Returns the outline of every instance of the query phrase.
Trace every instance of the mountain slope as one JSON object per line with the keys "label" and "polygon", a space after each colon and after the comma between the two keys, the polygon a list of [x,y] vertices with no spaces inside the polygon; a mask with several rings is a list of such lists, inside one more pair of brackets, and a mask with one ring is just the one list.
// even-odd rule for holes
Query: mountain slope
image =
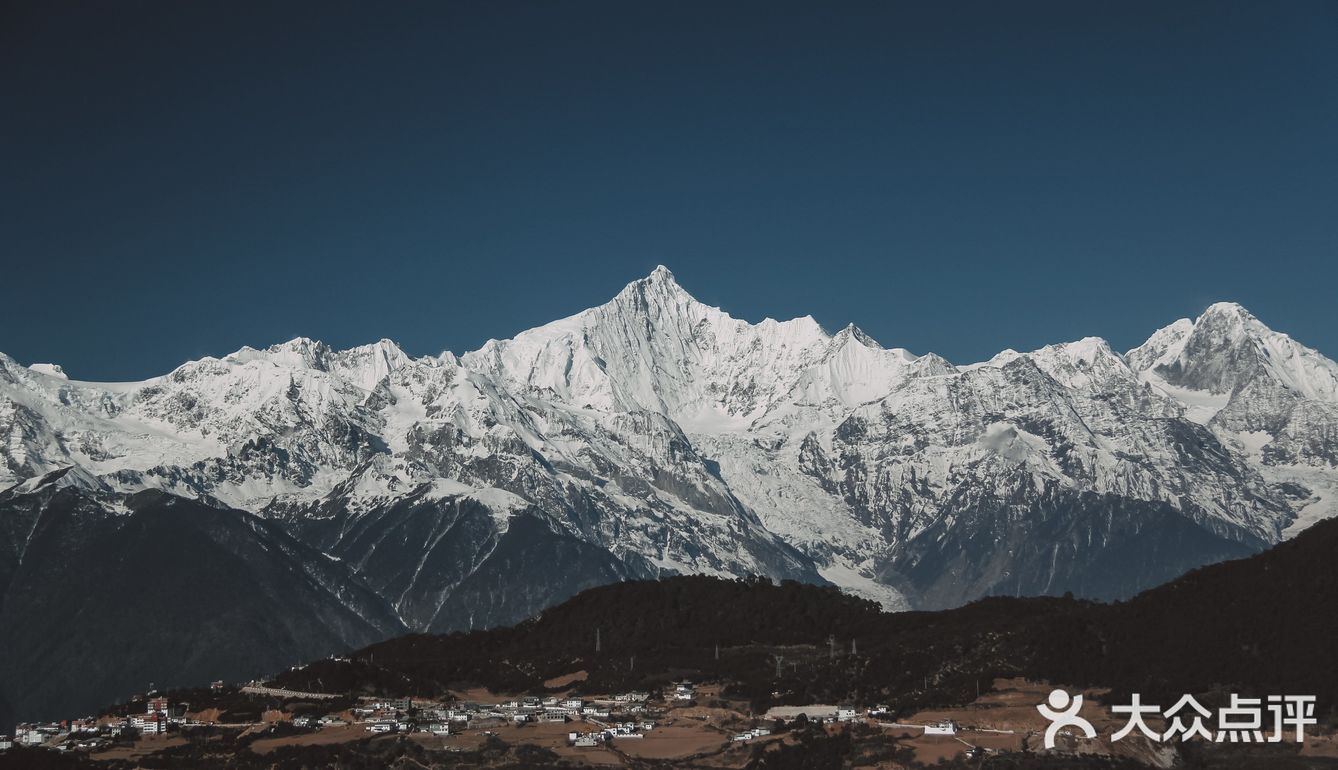
{"label": "mountain slope", "polygon": [[339,564],[292,539],[276,526],[245,513],[151,491],[113,500],[63,482],[59,471],[38,489],[0,493],[0,519],[9,533],[25,528],[14,565],[0,586],[0,688],[23,717],[68,716],[142,689],[149,684],[202,684],[216,678],[242,679],[266,670],[278,670],[300,660],[365,644],[406,630],[389,606]]}
{"label": "mountain slope", "polygon": [[[832,584],[889,608],[948,608],[986,595],[1055,594],[1121,599],[1203,564],[1258,551],[1338,511],[1338,365],[1229,304],[1212,305],[1198,320],[1178,320],[1123,356],[1094,337],[964,365],[881,345],[853,326],[831,335],[810,318],[750,323],[698,302],[661,267],[602,305],[468,353],[412,358],[387,340],[339,352],[308,338],[187,363],[165,375],[137,383],[82,383],[50,364],[28,368],[0,354],[0,485],[30,492],[49,474],[62,472],[112,517],[126,496],[154,489],[204,504],[173,507],[183,515],[229,508],[254,514],[373,591],[410,629],[444,631],[510,623],[593,583],[678,574],[751,575]],[[17,494],[0,527],[0,580],[16,580],[19,550],[51,501]]]}
{"label": "mountain slope", "polygon": [[[277,682],[298,690],[339,681],[341,691],[435,694],[473,684],[511,692],[540,691],[545,680],[578,670],[589,674],[581,686],[593,693],[654,686],[675,677],[695,676],[732,682],[729,693],[753,698],[758,708],[778,697],[794,703],[832,702],[889,703],[906,713],[923,707],[971,701],[977,684],[1017,676],[1069,685],[1116,689],[1116,700],[1138,691],[1147,703],[1169,704],[1184,694],[1236,692],[1246,697],[1280,693],[1317,695],[1321,715],[1338,710],[1338,660],[1329,652],[1338,623],[1327,609],[1338,603],[1338,577],[1329,566],[1338,543],[1338,521],[1327,521],[1261,554],[1206,567],[1120,603],[1108,604],[1064,598],[988,598],[951,611],[886,613],[872,603],[837,593],[826,587],[694,576],[614,585],[588,591],[518,626],[460,635],[412,635],[372,645],[341,662],[323,661],[282,673]],[[602,648],[596,652],[592,635],[601,628]],[[787,662],[777,676],[776,654]]]}
{"label": "mountain slope", "polygon": [[1286,532],[1295,533],[1318,520],[1332,515],[1338,499],[1334,470],[1338,465],[1338,364],[1283,334],[1273,331],[1237,304],[1221,302],[1210,307],[1197,321],[1182,320],[1154,334],[1149,342],[1126,355],[1141,379],[1185,405],[1188,417],[1207,426],[1215,434],[1247,457],[1274,489],[1277,497],[1287,500],[1296,513]]}

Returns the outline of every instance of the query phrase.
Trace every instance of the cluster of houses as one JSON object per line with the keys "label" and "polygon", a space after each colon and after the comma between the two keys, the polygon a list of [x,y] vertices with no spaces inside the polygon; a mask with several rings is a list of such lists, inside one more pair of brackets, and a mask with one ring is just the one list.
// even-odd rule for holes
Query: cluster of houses
{"label": "cluster of houses", "polygon": [[[638,731],[652,729],[654,721],[640,718],[649,713],[649,693],[629,692],[598,700],[587,700],[579,697],[533,696],[495,704],[481,704],[469,702],[435,703],[415,703],[409,698],[368,701],[350,710],[353,721],[372,733],[430,733],[443,736],[469,729],[482,729],[530,723],[563,723],[579,720],[598,725],[599,740],[615,737],[641,737]],[[335,715],[320,717],[297,717],[292,720],[295,727],[317,729],[347,725],[347,721]],[[639,720],[610,724],[604,724],[614,716]]]}
{"label": "cluster of houses", "polygon": [[49,746],[62,751],[94,751],[111,745],[112,741],[121,734],[123,727],[118,724],[99,724],[90,719],[42,723],[21,723],[16,726],[13,738],[0,735],[0,752],[16,746],[27,747]]}
{"label": "cluster of houses", "polygon": [[732,742],[747,742],[760,737],[768,736],[772,732],[770,728],[762,727],[755,727],[750,730],[734,735],[731,739]]}
{"label": "cluster of houses", "polygon": [[[596,747],[606,742],[621,739],[641,739],[658,724],[643,715],[654,714],[647,704],[650,693],[635,691],[614,696],[610,699],[600,700],[582,704],[578,700],[568,701],[574,705],[580,704],[579,717],[596,728],[592,730],[568,732],[568,743],[576,747]],[[667,700],[682,702],[693,701],[696,696],[695,687],[689,682],[675,683],[665,695]],[[628,721],[604,722],[600,720],[609,719],[612,712],[621,718],[633,717]]]}
{"label": "cluster of houses", "polygon": [[152,697],[147,700],[144,713],[128,715],[120,720],[96,720],[89,718],[41,723],[21,723],[16,726],[13,738],[0,735],[0,751],[14,746],[33,747],[47,746],[60,751],[78,751],[91,752],[110,747],[115,740],[125,735],[131,728],[141,735],[159,735],[188,723],[185,704],[170,704],[165,697]]}
{"label": "cluster of houses", "polygon": [[[773,707],[766,712],[766,718],[792,720],[802,715],[811,720],[833,720],[839,722],[849,722],[859,720],[863,716],[856,708],[830,705],[808,705],[806,706],[779,706]],[[880,706],[869,710],[865,713],[870,716],[876,713],[876,709],[886,709]]]}
{"label": "cluster of houses", "polygon": [[[660,712],[649,705],[651,693],[632,691],[595,699],[577,697],[531,696],[496,704],[415,702],[409,698],[366,700],[345,714],[293,717],[293,727],[314,730],[358,724],[371,733],[430,733],[443,736],[469,729],[486,729],[510,724],[582,722],[587,729],[568,733],[569,743],[578,746],[596,746],[611,740],[640,738],[657,725],[654,719]],[[114,741],[134,731],[143,736],[161,735],[200,722],[187,718],[187,704],[172,704],[164,697],[148,697],[144,712],[130,715],[119,720],[93,719],[17,725],[14,737],[0,736],[0,751],[16,746],[47,746],[63,750],[95,751],[110,747]],[[667,701],[693,702],[697,693],[691,683],[683,682],[672,685],[664,694]],[[753,737],[767,733],[759,728]]]}
{"label": "cluster of houses", "polygon": [[593,747],[614,739],[639,739],[644,737],[645,733],[653,729],[657,725],[652,719],[639,722],[623,722],[607,724],[596,723],[598,729],[585,732],[568,732],[568,742],[572,745],[578,747]]}

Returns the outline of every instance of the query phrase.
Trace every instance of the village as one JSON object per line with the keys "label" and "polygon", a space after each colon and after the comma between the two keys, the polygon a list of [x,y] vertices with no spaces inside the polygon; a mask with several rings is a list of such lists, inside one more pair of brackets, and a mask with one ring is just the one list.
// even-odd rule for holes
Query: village
{"label": "village", "polygon": [[[583,693],[584,671],[545,682],[545,693],[505,694],[478,688],[453,691],[448,698],[362,697],[280,689],[258,681],[231,687],[217,681],[207,692],[226,704],[250,703],[258,711],[244,719],[217,706],[195,706],[155,692],[139,696],[113,713],[81,719],[17,725],[12,737],[0,736],[0,751],[35,748],[85,754],[90,760],[135,760],[225,731],[247,750],[261,756],[283,748],[385,741],[411,741],[431,751],[475,752],[491,743],[541,748],[572,763],[609,767],[685,762],[704,767],[742,768],[757,751],[794,742],[798,731],[818,729],[833,734],[848,731],[904,752],[895,767],[926,766],[953,759],[1042,750],[1040,738],[1046,727],[1035,706],[1050,690],[1049,684],[1021,679],[999,679],[971,704],[898,716],[889,707],[817,704],[776,706],[754,714],[745,702],[726,696],[720,683],[676,681],[660,689],[601,694]],[[1123,723],[1096,700],[1101,691],[1088,691],[1081,713],[1098,729],[1098,739],[1087,739],[1071,731],[1060,735],[1058,752],[1128,758],[1163,768],[1174,762],[1174,747],[1133,738],[1114,742],[1109,737]],[[1331,733],[1308,736],[1301,755],[1338,757],[1338,741]]]}
{"label": "village", "polygon": [[[501,696],[482,690],[464,691],[451,700],[361,697],[350,703],[343,696],[276,689],[255,681],[235,688],[237,694],[288,704],[291,708],[268,708],[257,721],[233,722],[224,720],[216,708],[192,710],[192,705],[152,693],[143,697],[143,712],[16,725],[13,737],[0,736],[0,752],[15,746],[84,753],[93,759],[132,758],[180,744],[195,730],[234,729],[255,737],[250,748],[260,754],[285,745],[331,744],[392,736],[449,751],[466,751],[491,738],[542,746],[568,758],[595,765],[618,765],[621,758],[668,760],[736,755],[758,743],[784,739],[777,727],[797,720],[834,725],[860,722],[894,728],[884,706],[862,709],[833,705],[779,706],[757,715],[720,699],[720,686],[683,681],[656,692],[633,691],[603,695],[577,695],[570,693]],[[987,750],[957,739],[959,724],[947,719],[920,726],[923,735],[954,741],[948,755]],[[212,691],[232,689],[217,681]],[[569,681],[550,684],[576,684],[577,674]]]}

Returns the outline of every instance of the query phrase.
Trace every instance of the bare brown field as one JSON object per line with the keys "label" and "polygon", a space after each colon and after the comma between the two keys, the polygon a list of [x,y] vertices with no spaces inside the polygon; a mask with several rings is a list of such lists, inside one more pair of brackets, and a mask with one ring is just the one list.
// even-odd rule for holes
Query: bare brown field
{"label": "bare brown field", "polygon": [[508,743],[527,743],[548,748],[554,748],[567,745],[567,737],[570,732],[582,732],[590,730],[593,726],[577,722],[570,723],[533,723],[522,725],[507,725],[491,729],[497,736]]}
{"label": "bare brown field", "polygon": [[118,760],[129,761],[138,759],[172,747],[186,745],[186,739],[176,735],[170,736],[152,736],[141,738],[130,747],[116,747],[106,751],[91,754],[90,758],[97,761],[112,760]]}
{"label": "bare brown field", "polygon": [[651,759],[678,759],[713,750],[719,749],[728,742],[728,738],[704,724],[694,724],[681,722],[678,724],[655,728],[640,739],[615,740],[615,747],[632,757]]}
{"label": "bare brown field", "polygon": [[545,688],[555,689],[560,688],[566,688],[577,682],[584,681],[588,678],[588,673],[583,670],[575,672],[547,680],[543,683]]}
{"label": "bare brown field", "polygon": [[219,721],[222,711],[216,707],[195,712],[187,712],[187,717],[204,723],[214,723]]}
{"label": "bare brown field", "polygon": [[489,705],[506,702],[517,696],[495,693],[485,688],[479,687],[458,691],[451,691],[451,695],[463,701]]}
{"label": "bare brown field", "polygon": [[564,743],[562,747],[554,748],[555,753],[562,757],[592,765],[607,766],[623,766],[624,762],[620,757],[608,748],[603,746],[591,747],[578,747],[568,746]]}
{"label": "bare brown field", "polygon": [[329,745],[354,741],[370,736],[363,725],[349,725],[324,728],[312,733],[282,737],[258,739],[251,744],[251,750],[255,753],[263,755],[277,748],[287,746]]}

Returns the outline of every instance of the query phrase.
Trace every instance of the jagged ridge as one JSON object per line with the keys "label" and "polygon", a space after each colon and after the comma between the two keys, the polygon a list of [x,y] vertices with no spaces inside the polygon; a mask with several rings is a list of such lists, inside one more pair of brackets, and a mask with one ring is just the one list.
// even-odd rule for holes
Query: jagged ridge
{"label": "jagged ridge", "polygon": [[[1101,598],[1124,597],[1197,565],[1259,550],[1335,512],[1338,491],[1338,365],[1229,304],[1212,305],[1197,321],[1179,320],[1123,356],[1095,337],[968,365],[882,346],[853,326],[831,335],[809,317],[751,324],[694,300],[663,267],[602,305],[466,354],[412,358],[387,340],[341,352],[307,339],[195,361],[145,382],[109,384],[71,380],[55,365],[26,367],[0,354],[0,485],[21,485],[63,467],[111,498],[155,488],[256,513],[331,556],[391,605],[409,628],[443,630],[508,623],[590,582],[681,573],[770,576],[831,583],[892,608],[952,606],[985,594],[1074,593]],[[546,575],[584,564],[572,583],[540,591]],[[15,564],[24,559],[18,534],[2,546]],[[521,558],[540,569],[502,578]]]}

